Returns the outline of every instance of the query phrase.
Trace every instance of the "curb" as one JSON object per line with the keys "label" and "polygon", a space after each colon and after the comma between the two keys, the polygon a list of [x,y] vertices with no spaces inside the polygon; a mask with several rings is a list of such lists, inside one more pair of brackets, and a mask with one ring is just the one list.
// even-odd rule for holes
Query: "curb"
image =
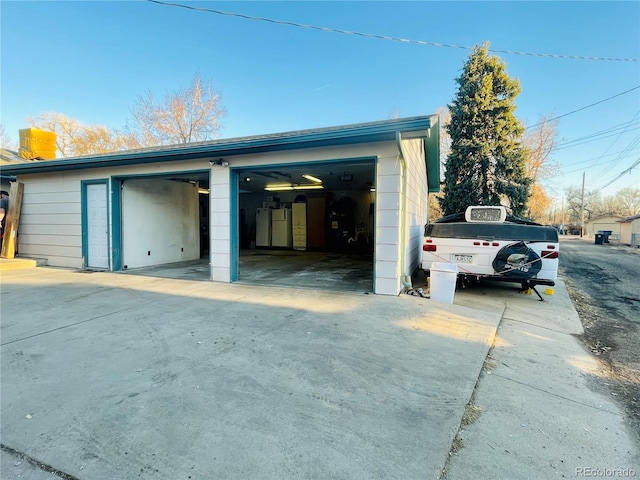
{"label": "curb", "polygon": [[0,271],[6,271],[22,269],[26,269],[40,267],[47,265],[47,259],[18,258],[8,259],[4,258],[0,258]]}

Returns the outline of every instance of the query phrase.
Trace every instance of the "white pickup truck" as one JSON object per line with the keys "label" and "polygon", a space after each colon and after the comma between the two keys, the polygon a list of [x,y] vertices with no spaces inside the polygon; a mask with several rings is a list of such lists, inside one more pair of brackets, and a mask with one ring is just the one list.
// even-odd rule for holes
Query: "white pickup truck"
{"label": "white pickup truck", "polygon": [[422,268],[428,276],[434,262],[457,264],[458,276],[463,282],[472,279],[482,279],[520,283],[523,289],[532,289],[542,298],[535,289],[536,285],[554,285],[558,275],[559,253],[558,231],[554,228],[507,216],[505,208],[497,206],[471,206],[462,214],[449,215],[425,226],[422,256]]}

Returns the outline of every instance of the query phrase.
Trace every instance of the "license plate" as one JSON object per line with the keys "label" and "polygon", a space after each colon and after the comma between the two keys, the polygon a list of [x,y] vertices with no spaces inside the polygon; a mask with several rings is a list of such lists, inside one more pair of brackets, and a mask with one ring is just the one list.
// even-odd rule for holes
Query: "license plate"
{"label": "license plate", "polygon": [[453,255],[453,262],[456,263],[464,263],[469,264],[473,262],[473,256],[471,255]]}

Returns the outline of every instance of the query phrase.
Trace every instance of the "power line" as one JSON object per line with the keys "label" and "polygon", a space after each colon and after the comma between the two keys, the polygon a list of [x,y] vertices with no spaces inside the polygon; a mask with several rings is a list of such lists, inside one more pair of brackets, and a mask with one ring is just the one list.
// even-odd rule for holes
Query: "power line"
{"label": "power line", "polygon": [[[624,133],[630,130],[637,130],[640,126],[640,121],[636,121],[633,119],[625,123],[592,133],[570,140],[563,141],[555,146],[554,149],[567,148],[565,147],[576,146],[572,144],[580,143],[586,140],[593,140],[591,139],[599,140],[602,138],[607,138],[620,132]],[[639,110],[638,114],[640,114]]]}
{"label": "power line", "polygon": [[[614,167],[622,160],[629,156],[633,151],[640,143],[640,135],[634,138],[625,148],[623,151],[619,152],[618,156],[615,159],[608,162],[610,165],[608,168],[609,170]],[[588,170],[600,166],[600,164],[592,164],[592,165],[581,167],[573,170],[563,171],[564,175],[570,174],[579,171]],[[597,157],[591,160],[593,163],[601,158]],[[596,176],[600,177],[602,175],[600,173]],[[581,163],[587,163],[585,162],[578,162]],[[574,164],[574,166],[578,164]]]}
{"label": "power line", "polygon": [[[609,170],[615,167],[626,154],[627,152],[630,153],[640,141],[640,136],[635,137],[635,142],[632,142],[625,148],[625,152],[621,153],[618,157],[604,165],[601,175],[603,175]],[[620,138],[628,129],[636,118],[640,115],[640,110],[636,112],[636,113],[625,129],[620,133],[604,152],[606,154]]]}
{"label": "power line", "polygon": [[[573,114],[594,106],[605,102],[625,94],[631,92],[640,88],[640,86],[637,86],[630,89],[612,96],[599,101],[588,105],[573,111],[549,119],[544,120],[548,122]],[[537,123],[526,128],[528,129],[533,128],[542,124],[543,122]],[[154,1],[152,0],[146,0],[149,1]]]}
{"label": "power line", "polygon": [[603,186],[597,189],[596,192],[598,192],[609,186],[627,173],[630,173],[633,169],[639,165],[640,165],[640,158],[639,158],[628,168],[620,173],[620,174]]}
{"label": "power line", "polygon": [[[580,141],[573,141],[564,143],[552,149],[553,152],[566,149],[575,147],[589,143],[600,141],[604,139],[610,138],[619,135],[616,133],[611,133],[607,135],[600,135],[595,138],[588,139],[584,139]],[[633,131],[638,130],[638,128],[636,128],[627,131]]]}
{"label": "power line", "polygon": [[[323,27],[287,21],[276,20],[263,17],[259,17],[217,10],[155,0],[145,0],[145,1],[165,6],[175,7],[233,17],[256,21],[260,21],[283,25],[349,35],[352,35],[383,40],[422,45],[439,47],[472,50],[476,47],[471,47],[445,43],[409,39],[398,37],[358,32],[328,27]],[[561,59],[604,61],[629,62],[638,62],[640,59],[634,58],[598,57],[526,52],[488,49],[493,53]]]}
{"label": "power line", "polygon": [[[566,168],[571,167],[575,167],[578,165],[582,165],[587,163],[596,161],[601,159],[604,157],[609,157],[618,155],[621,153],[627,153],[626,147],[624,150],[608,153],[604,155],[598,155],[598,156],[583,160],[579,160],[574,162],[568,163],[564,163],[562,166]],[[580,167],[577,171],[582,171],[585,167]],[[565,174],[573,172],[571,171],[567,172],[564,172]],[[591,167],[586,167],[589,168]]]}

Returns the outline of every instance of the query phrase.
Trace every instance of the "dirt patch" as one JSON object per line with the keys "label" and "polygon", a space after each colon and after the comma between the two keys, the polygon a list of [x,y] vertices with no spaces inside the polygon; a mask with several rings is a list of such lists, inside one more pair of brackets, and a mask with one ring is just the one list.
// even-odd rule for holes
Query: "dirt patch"
{"label": "dirt patch", "polygon": [[483,410],[480,406],[470,403],[466,406],[461,423],[462,426],[467,426],[475,423],[480,416]]}

